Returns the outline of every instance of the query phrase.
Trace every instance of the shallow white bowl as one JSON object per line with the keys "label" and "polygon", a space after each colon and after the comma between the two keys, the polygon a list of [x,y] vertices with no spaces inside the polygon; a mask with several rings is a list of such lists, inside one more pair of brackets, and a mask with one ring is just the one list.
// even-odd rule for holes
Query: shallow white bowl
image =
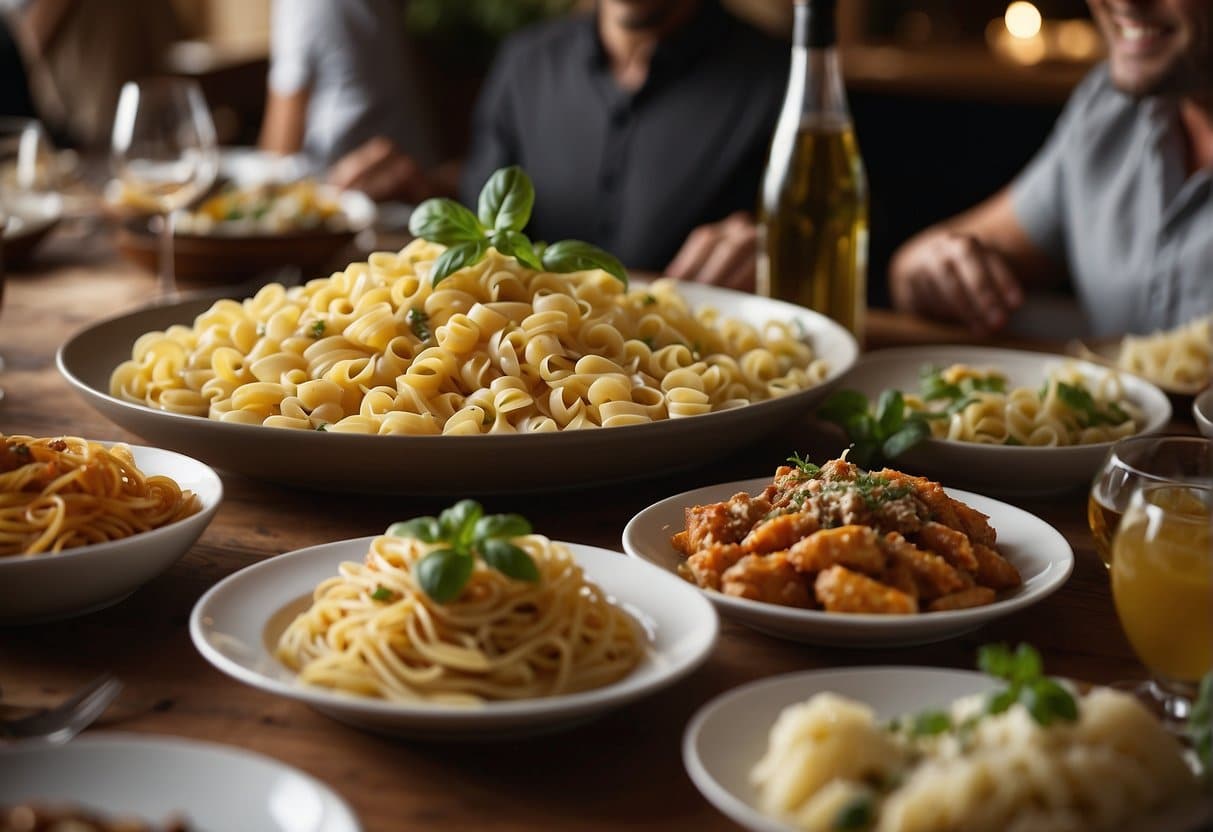
{"label": "shallow white bowl", "polygon": [[[782,709],[823,692],[832,692],[869,704],[880,722],[929,708],[940,709],[958,697],[987,692],[996,686],[992,678],[976,672],[914,667],[872,667],[859,669],[810,671],[764,679],[727,692],[706,703],[689,721],[683,740],[683,762],[695,786],[714,806],[737,823],[754,832],[788,832],[795,828],[759,810],[757,793],[749,779],[749,772],[765,752],[771,727]],[[1210,815],[1210,807],[1188,804],[1149,818],[1120,832],[1189,832]]]}
{"label": "shallow white bowl", "polygon": [[272,657],[271,648],[290,619],[275,614],[311,595],[317,584],[335,574],[343,561],[362,561],[374,536],[300,549],[245,568],[218,583],[197,602],[190,619],[190,634],[199,652],[218,669],[249,685],[308,704],[333,718],[372,731],[399,736],[474,740],[542,733],[592,718],[671,684],[693,670],[706,659],[717,638],[718,618],[710,604],[691,586],[652,567],[607,550],[576,544],[567,544],[589,579],[598,584],[638,621],[648,633],[651,646],[633,673],[606,687],[573,694],[468,707],[423,703],[400,703],[345,694],[299,682],[294,673]]}
{"label": "shallow white bowl", "polygon": [[[972,631],[988,622],[1038,602],[1060,588],[1073,570],[1074,557],[1071,547],[1055,528],[1026,511],[980,495],[948,488],[949,495],[988,515],[998,535],[997,549],[1020,571],[1024,584],[991,604],[970,609],[902,615],[845,614],[781,606],[727,595],[711,590],[699,590],[726,616],[771,635],[814,644],[849,647],[886,647],[931,643]],[[625,526],[622,543],[627,554],[655,565],[674,576],[683,557],[670,543],[671,536],[684,528],[684,508],[722,501],[741,491],[756,495],[772,481],[769,477],[726,483],[693,490],[663,500],[641,511]]]}
{"label": "shallow white bowl", "polygon": [[1192,409],[1193,417],[1201,434],[1207,437],[1213,438],[1213,387],[1210,387],[1194,398]]}
{"label": "shallow white bowl", "polygon": [[146,475],[169,475],[183,488],[197,493],[202,505],[200,512],[169,525],[114,541],[69,549],[56,554],[0,557],[0,624],[20,624],[79,615],[114,604],[173,564],[188,551],[212,519],[222,499],[223,486],[213,469],[187,456],[158,448],[130,446],[137,466]]}
{"label": "shallow white bowl", "polygon": [[142,734],[90,733],[62,746],[18,745],[0,749],[0,807],[30,801],[61,806],[78,806],[115,818],[132,816],[157,825],[172,817],[184,817],[191,829],[230,832],[359,832],[361,827],[351,810],[337,794],[315,778],[266,756],[241,749],[204,742]]}
{"label": "shallow white bowl", "polygon": [[194,455],[217,467],[300,487],[357,492],[464,495],[559,489],[634,479],[694,467],[721,456],[810,411],[855,362],[858,350],[854,338],[835,322],[801,307],[748,294],[692,283],[681,283],[678,290],[692,307],[712,306],[728,317],[759,325],[772,320],[792,322],[808,335],[816,354],[829,362],[829,375],[821,385],[780,398],[713,413],[634,426],[537,434],[465,436],[375,436],[265,428],[158,411],[109,396],[109,374],[129,356],[134,340],[147,331],[162,330],[173,324],[189,324],[214,301],[214,295],[140,310],[92,325],[66,342],[57,353],[57,366],[73,388],[107,418],[156,444]]}
{"label": "shallow white bowl", "polygon": [[[1034,495],[1056,493],[1089,484],[1113,443],[1109,442],[1062,447],[1034,447],[989,445],[928,438],[893,461],[893,467],[930,477],[943,483],[1003,495]],[[839,388],[859,390],[875,402],[882,391],[893,388],[909,393],[918,393],[920,369],[925,365],[947,366],[956,362],[998,370],[1008,378],[1008,388],[1024,386],[1038,390],[1050,370],[1066,362],[1079,367],[1087,378],[1103,378],[1111,369],[1064,356],[1022,351],[966,346],[934,346],[880,350],[863,355]],[[1143,411],[1146,422],[1140,433],[1156,433],[1166,426],[1172,413],[1168,397],[1154,385],[1130,373],[1119,374],[1127,399]]]}

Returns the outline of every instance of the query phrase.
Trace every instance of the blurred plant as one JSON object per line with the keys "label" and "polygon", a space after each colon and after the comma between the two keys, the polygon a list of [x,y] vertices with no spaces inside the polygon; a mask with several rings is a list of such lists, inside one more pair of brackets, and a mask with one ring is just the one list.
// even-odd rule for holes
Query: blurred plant
{"label": "blurred plant", "polygon": [[575,0],[444,0],[409,0],[406,11],[406,26],[412,35],[447,53],[455,60],[470,60],[487,64],[501,41],[512,32],[527,25],[568,11],[576,5]]}

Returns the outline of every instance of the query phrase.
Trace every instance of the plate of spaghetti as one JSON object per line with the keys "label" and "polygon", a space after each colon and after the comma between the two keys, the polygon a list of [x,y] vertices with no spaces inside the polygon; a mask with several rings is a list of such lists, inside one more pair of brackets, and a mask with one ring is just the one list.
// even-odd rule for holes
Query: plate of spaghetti
{"label": "plate of spaghetti", "polygon": [[892,470],[865,471],[841,458],[816,465],[796,457],[770,477],[714,485],[667,498],[638,513],[626,526],[623,537],[625,551],[699,587],[723,615],[778,637],[811,643],[847,647],[886,647],[928,643],[954,637],[1039,601],[1062,586],[1073,568],[1073,551],[1059,532],[1037,517],[1008,504]]}
{"label": "plate of spaghetti", "polygon": [[186,456],[160,449],[94,441],[70,436],[40,438],[18,435],[0,435],[0,623],[23,623],[82,614],[117,602],[182,556],[204,531],[222,500],[222,483],[211,468]]}
{"label": "plate of spaghetti", "polygon": [[391,526],[385,534],[321,545],[284,554],[237,572],[208,591],[195,606],[189,626],[195,646],[216,668],[252,686],[307,703],[334,718],[368,730],[402,736],[472,740],[539,733],[582,721],[673,683],[699,665],[713,648],[718,628],[716,612],[693,587],[650,566],[603,549],[549,540],[516,515],[485,515],[479,505],[465,499],[435,518],[419,518]]}

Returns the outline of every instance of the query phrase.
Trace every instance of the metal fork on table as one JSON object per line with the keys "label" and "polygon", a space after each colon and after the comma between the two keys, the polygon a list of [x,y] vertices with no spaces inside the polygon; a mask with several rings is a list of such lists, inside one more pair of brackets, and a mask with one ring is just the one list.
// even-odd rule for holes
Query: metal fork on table
{"label": "metal fork on table", "polygon": [[88,684],[60,705],[20,718],[0,720],[0,740],[22,740],[37,739],[56,744],[66,743],[99,717],[122,690],[122,683],[110,674],[104,674]]}

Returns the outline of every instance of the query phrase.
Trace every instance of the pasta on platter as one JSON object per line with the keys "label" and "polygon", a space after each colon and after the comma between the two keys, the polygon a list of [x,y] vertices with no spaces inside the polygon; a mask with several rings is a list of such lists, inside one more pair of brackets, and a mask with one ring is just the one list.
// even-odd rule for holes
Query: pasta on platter
{"label": "pasta on platter", "polygon": [[443,246],[417,239],[399,253],[375,253],[365,262],[290,290],[273,283],[242,302],[219,300],[193,323],[143,335],[135,342],[131,358],[111,373],[111,395],[153,408],[232,422],[309,430],[386,434],[468,434],[534,432],[629,425],[702,414],[788,394],[820,383],[828,369],[788,324],[772,321],[760,330],[703,308],[692,313],[669,280],[631,291],[601,270],[564,274],[535,271],[490,249],[483,261],[450,274],[436,287],[428,277]]}
{"label": "pasta on platter", "polygon": [[647,641],[638,624],[586,578],[566,546],[529,533],[511,541],[533,559],[539,574],[535,581],[516,580],[478,560],[463,590],[450,602],[438,602],[423,589],[417,564],[442,545],[387,534],[374,539],[363,563],[342,563],[339,574],[317,586],[311,606],[292,621],[277,642],[277,657],[306,683],[354,694],[397,701],[426,701],[459,705],[565,694],[605,686],[631,673],[644,653]]}
{"label": "pasta on platter", "polygon": [[[1077,699],[1077,720],[1040,724],[1019,701],[1000,713],[985,714],[987,696],[966,697],[926,720],[898,720],[887,726],[878,723],[872,710],[864,704],[825,692],[783,710],[771,729],[767,751],[750,772],[762,809],[800,829],[816,832],[855,828],[875,832],[1095,832],[1124,828],[1129,821],[1196,795],[1198,783],[1183,757],[1181,746],[1132,695],[1101,687]],[[926,733],[904,725],[929,726]]]}
{"label": "pasta on platter", "polygon": [[1213,378],[1213,315],[1208,315],[1172,330],[1144,336],[1127,336],[1122,339],[1116,362],[1119,368],[1144,377],[1162,386],[1175,389],[1197,391],[1208,385]]}
{"label": "pasta on platter", "polygon": [[200,511],[201,500],[165,475],[146,476],[138,469],[128,447],[121,445],[107,446],[76,437],[44,438],[16,435],[0,436],[0,557],[43,554],[123,538],[173,523]]}

